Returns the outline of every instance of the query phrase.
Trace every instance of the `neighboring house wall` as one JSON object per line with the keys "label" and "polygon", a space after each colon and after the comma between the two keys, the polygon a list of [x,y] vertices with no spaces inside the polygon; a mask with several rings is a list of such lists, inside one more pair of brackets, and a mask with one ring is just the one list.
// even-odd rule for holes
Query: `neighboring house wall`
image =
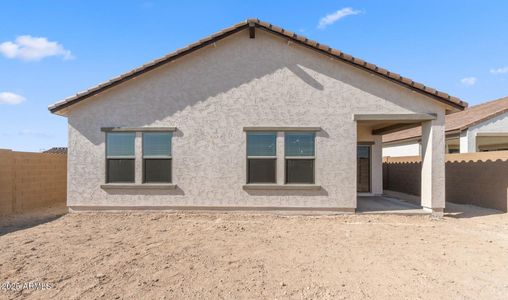
{"label": "neighboring house wall", "polygon": [[460,153],[465,153],[474,152],[476,151],[469,151],[469,139],[468,131],[466,130],[460,133],[459,141],[460,149]]}
{"label": "neighboring house wall", "polygon": [[508,113],[506,113],[501,115],[485,121],[479,124],[470,127],[467,131],[467,151],[460,151],[463,152],[477,152],[477,135],[484,133],[497,133],[504,134],[508,133]]}
{"label": "neighboring house wall", "polygon": [[390,144],[385,145],[382,150],[382,156],[385,157],[389,156],[392,157],[396,157],[415,156],[420,155],[421,147],[420,143],[416,141],[409,141],[407,142],[402,142]]}
{"label": "neighboring house wall", "polygon": [[[341,208],[352,209],[356,207],[356,160],[357,126],[352,114],[434,113],[443,118],[444,106],[427,97],[363,71],[275,37],[259,30],[255,39],[249,39],[248,32],[241,32],[157,69],[86,100],[73,106],[69,113],[69,168],[68,205],[72,207],[85,206],[145,206],[250,207]],[[276,190],[246,191],[241,188],[246,182],[246,137],[243,126],[320,126],[323,130],[317,133],[315,179],[322,189],[317,191],[292,191]],[[99,186],[105,182],[105,136],[100,127],[158,127],[177,126],[173,139],[173,183],[179,187],[172,191],[159,191],[138,189],[118,190],[104,190]],[[381,192],[381,145],[379,139],[371,138],[377,145],[374,150],[378,159],[372,166],[378,177],[374,180],[375,192]],[[141,144],[139,134],[136,143],[136,153],[140,154]],[[141,170],[138,163],[136,169],[138,184]]]}
{"label": "neighboring house wall", "polygon": [[66,198],[67,154],[34,153],[28,152],[18,152],[4,149],[0,149],[0,214],[18,213],[40,208],[56,205],[65,205]]}
{"label": "neighboring house wall", "polygon": [[[480,123],[470,127],[460,133],[459,141],[460,149],[460,153],[473,153],[478,151],[478,136],[487,133],[491,135],[488,139],[493,140],[496,133],[499,133],[498,140],[500,144],[508,145],[508,113],[503,114]],[[383,147],[383,157],[404,157],[421,155],[421,146],[417,141],[413,140],[411,141],[407,141],[386,143]]]}

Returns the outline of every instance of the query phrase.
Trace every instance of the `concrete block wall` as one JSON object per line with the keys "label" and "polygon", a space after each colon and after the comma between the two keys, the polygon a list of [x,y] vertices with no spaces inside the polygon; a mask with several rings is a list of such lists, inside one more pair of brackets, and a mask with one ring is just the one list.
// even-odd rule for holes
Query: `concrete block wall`
{"label": "concrete block wall", "polygon": [[[508,211],[508,151],[446,154],[445,172],[446,192],[446,201],[461,204],[471,204],[483,207],[497,209],[506,212]],[[414,157],[385,157],[383,163],[383,188],[386,190],[421,196],[421,163],[419,155]]]}
{"label": "concrete block wall", "polygon": [[4,149],[0,149],[0,214],[18,213],[49,206],[59,204],[65,205],[66,201],[67,167],[67,154],[61,154],[38,153],[24,152],[18,152]]}
{"label": "concrete block wall", "polygon": [[13,211],[14,198],[13,191],[14,193],[13,184],[13,168],[12,151],[8,150],[0,149],[0,213],[8,213]]}

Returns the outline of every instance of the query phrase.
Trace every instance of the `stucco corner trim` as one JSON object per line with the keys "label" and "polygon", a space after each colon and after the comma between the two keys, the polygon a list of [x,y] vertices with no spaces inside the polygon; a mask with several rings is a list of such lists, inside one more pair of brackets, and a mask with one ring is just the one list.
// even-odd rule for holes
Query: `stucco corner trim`
{"label": "stucco corner trim", "polygon": [[124,183],[126,184],[120,183],[109,183],[107,184],[102,184],[100,187],[105,190],[110,189],[134,189],[141,190],[146,189],[167,190],[172,190],[176,189],[177,185],[175,184],[134,184]]}
{"label": "stucco corner trim", "polygon": [[313,126],[306,126],[308,127],[302,126],[245,126],[244,128],[243,126],[243,131],[321,131],[322,129],[321,127]]}
{"label": "stucco corner trim", "polygon": [[101,131],[106,132],[154,132],[165,131],[163,132],[171,131],[175,131],[178,129],[175,127],[136,127],[138,128],[130,127],[101,127]]}
{"label": "stucco corner trim", "polygon": [[246,184],[242,186],[244,190],[320,190],[321,186],[320,185],[312,184],[283,184],[285,185],[277,184]]}

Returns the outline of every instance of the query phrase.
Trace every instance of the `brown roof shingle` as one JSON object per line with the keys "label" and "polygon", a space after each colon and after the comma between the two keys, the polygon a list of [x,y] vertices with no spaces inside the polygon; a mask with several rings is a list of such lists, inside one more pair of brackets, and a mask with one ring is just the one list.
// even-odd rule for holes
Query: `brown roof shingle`
{"label": "brown roof shingle", "polygon": [[48,108],[53,114],[78,102],[101,92],[174,60],[182,56],[204,47],[233,34],[240,31],[253,27],[287,38],[298,44],[305,46],[349,64],[379,76],[437,100],[454,108],[461,110],[467,107],[467,103],[456,97],[451,96],[446,93],[431,88],[395,73],[389,71],[338,50],[322,44],[258,19],[248,19],[202,39],[185,47],[175,51],[132,70],[89,89],[51,105]]}
{"label": "brown roof shingle", "polygon": [[[502,114],[508,112],[508,97],[502,98],[484,103],[467,108],[465,110],[447,115],[446,118],[445,129],[447,133],[464,130],[483,121],[493,118]],[[383,142],[390,142],[399,141],[417,138],[421,136],[421,127],[416,127],[404,130],[388,134],[383,136]]]}
{"label": "brown roof shingle", "polygon": [[67,154],[67,147],[54,147],[47,150],[43,151],[43,153],[60,154]]}

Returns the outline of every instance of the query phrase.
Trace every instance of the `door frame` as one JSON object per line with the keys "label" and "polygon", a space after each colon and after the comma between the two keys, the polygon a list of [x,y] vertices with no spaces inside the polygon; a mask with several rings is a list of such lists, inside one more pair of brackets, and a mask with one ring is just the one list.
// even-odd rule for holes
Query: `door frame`
{"label": "door frame", "polygon": [[372,192],[372,146],[376,143],[374,142],[367,141],[365,142],[357,142],[357,156],[356,154],[357,170],[358,170],[358,147],[362,146],[363,147],[367,147],[369,151],[369,164],[368,185],[368,191],[360,192],[358,190],[358,171],[357,173],[357,178],[356,182],[357,186],[357,194],[371,194]]}

